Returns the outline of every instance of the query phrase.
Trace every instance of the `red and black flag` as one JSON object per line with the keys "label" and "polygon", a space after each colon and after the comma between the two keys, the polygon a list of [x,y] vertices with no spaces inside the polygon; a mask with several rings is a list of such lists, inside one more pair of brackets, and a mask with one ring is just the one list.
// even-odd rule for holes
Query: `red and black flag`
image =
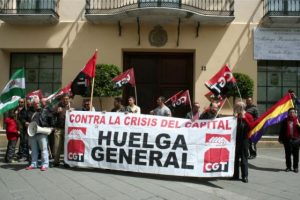
{"label": "red and black flag", "polygon": [[95,77],[96,66],[97,52],[96,50],[93,56],[92,56],[81,71],[76,77],[73,81],[71,86],[71,90],[73,94],[73,95],[77,95],[86,96],[89,94],[89,88],[91,84],[91,79]]}
{"label": "red and black flag", "polygon": [[219,98],[214,95],[210,90],[206,95],[205,93],[205,97],[211,102],[217,103],[219,108],[223,107],[224,103],[225,105],[226,98],[219,97]]}
{"label": "red and black flag", "polygon": [[169,101],[171,102],[171,106],[174,108],[179,107],[185,105],[185,106],[188,105],[190,106],[191,104],[189,90],[184,90],[186,91],[181,91],[177,93],[168,99],[165,103],[169,102]]}
{"label": "red and black flag", "polygon": [[236,80],[233,75],[232,72],[228,66],[229,65],[224,65],[209,81],[205,82],[205,86],[217,97],[220,98],[224,98],[228,92],[228,91],[232,89],[236,83]]}
{"label": "red and black flag", "polygon": [[39,89],[40,90],[36,90],[28,93],[26,96],[27,99],[42,99],[43,97],[42,91]]}
{"label": "red and black flag", "polygon": [[135,87],[136,83],[135,82],[134,70],[135,69],[131,68],[121,74],[112,79],[112,81],[114,84],[114,88],[119,88],[129,83],[132,87]]}
{"label": "red and black flag", "polygon": [[52,94],[50,95],[46,98],[47,102],[51,105],[54,105],[58,103],[63,95],[66,94],[67,94],[71,97],[75,96],[72,94],[71,87],[72,82],[71,82],[68,84],[63,88],[59,89]]}

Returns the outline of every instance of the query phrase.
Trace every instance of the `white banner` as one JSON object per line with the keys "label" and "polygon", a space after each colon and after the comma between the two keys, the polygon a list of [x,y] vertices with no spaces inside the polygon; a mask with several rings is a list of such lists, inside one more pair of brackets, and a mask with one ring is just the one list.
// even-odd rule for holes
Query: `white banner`
{"label": "white banner", "polygon": [[65,154],[64,159],[66,163],[72,166],[101,168],[146,173],[182,176],[205,177],[227,177],[233,175],[234,167],[235,142],[236,134],[236,121],[233,117],[219,118],[212,120],[200,120],[192,122],[188,119],[166,117],[147,115],[139,115],[131,113],[126,114],[122,113],[73,111],[66,114],[65,143]]}

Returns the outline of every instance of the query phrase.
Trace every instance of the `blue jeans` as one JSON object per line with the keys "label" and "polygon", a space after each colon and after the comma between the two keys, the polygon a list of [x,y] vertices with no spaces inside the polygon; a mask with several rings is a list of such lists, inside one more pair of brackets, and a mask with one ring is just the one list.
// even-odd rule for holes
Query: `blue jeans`
{"label": "blue jeans", "polygon": [[38,134],[38,133],[33,136],[34,137],[29,137],[29,143],[31,146],[32,151],[31,156],[31,166],[36,167],[38,167],[38,162],[37,164],[38,158],[39,148],[41,151],[42,164],[41,165],[48,168],[49,167],[49,163],[48,146],[48,135],[44,134]]}

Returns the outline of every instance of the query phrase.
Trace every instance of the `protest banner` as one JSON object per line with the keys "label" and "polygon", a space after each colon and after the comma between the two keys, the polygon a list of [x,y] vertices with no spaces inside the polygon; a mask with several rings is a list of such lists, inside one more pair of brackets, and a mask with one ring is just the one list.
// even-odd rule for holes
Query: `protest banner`
{"label": "protest banner", "polygon": [[66,119],[65,142],[64,146],[65,150],[64,159],[66,163],[72,166],[98,168],[167,175],[201,177],[228,177],[233,175],[234,164],[236,129],[236,119],[232,117],[219,118],[212,120],[201,120],[193,121],[186,119],[167,117],[148,115],[138,115],[130,113],[127,114],[123,113],[71,111],[73,112],[67,112]]}

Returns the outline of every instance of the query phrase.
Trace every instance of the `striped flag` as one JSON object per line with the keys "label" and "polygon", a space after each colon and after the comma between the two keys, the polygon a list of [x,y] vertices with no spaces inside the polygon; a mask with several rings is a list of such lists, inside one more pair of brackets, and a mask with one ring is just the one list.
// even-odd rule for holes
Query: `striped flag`
{"label": "striped flag", "polygon": [[25,80],[24,69],[19,69],[14,73],[9,81],[4,88],[0,94],[0,114],[1,114],[11,109],[16,107],[18,104],[18,100],[25,97]]}
{"label": "striped flag", "polygon": [[270,126],[278,123],[287,118],[289,109],[294,107],[292,99],[289,93],[288,93],[274,105],[269,109],[262,115],[257,119],[254,122],[251,126],[252,128],[248,135],[248,136],[251,140],[251,141],[255,143],[259,141],[264,132],[266,128]]}

